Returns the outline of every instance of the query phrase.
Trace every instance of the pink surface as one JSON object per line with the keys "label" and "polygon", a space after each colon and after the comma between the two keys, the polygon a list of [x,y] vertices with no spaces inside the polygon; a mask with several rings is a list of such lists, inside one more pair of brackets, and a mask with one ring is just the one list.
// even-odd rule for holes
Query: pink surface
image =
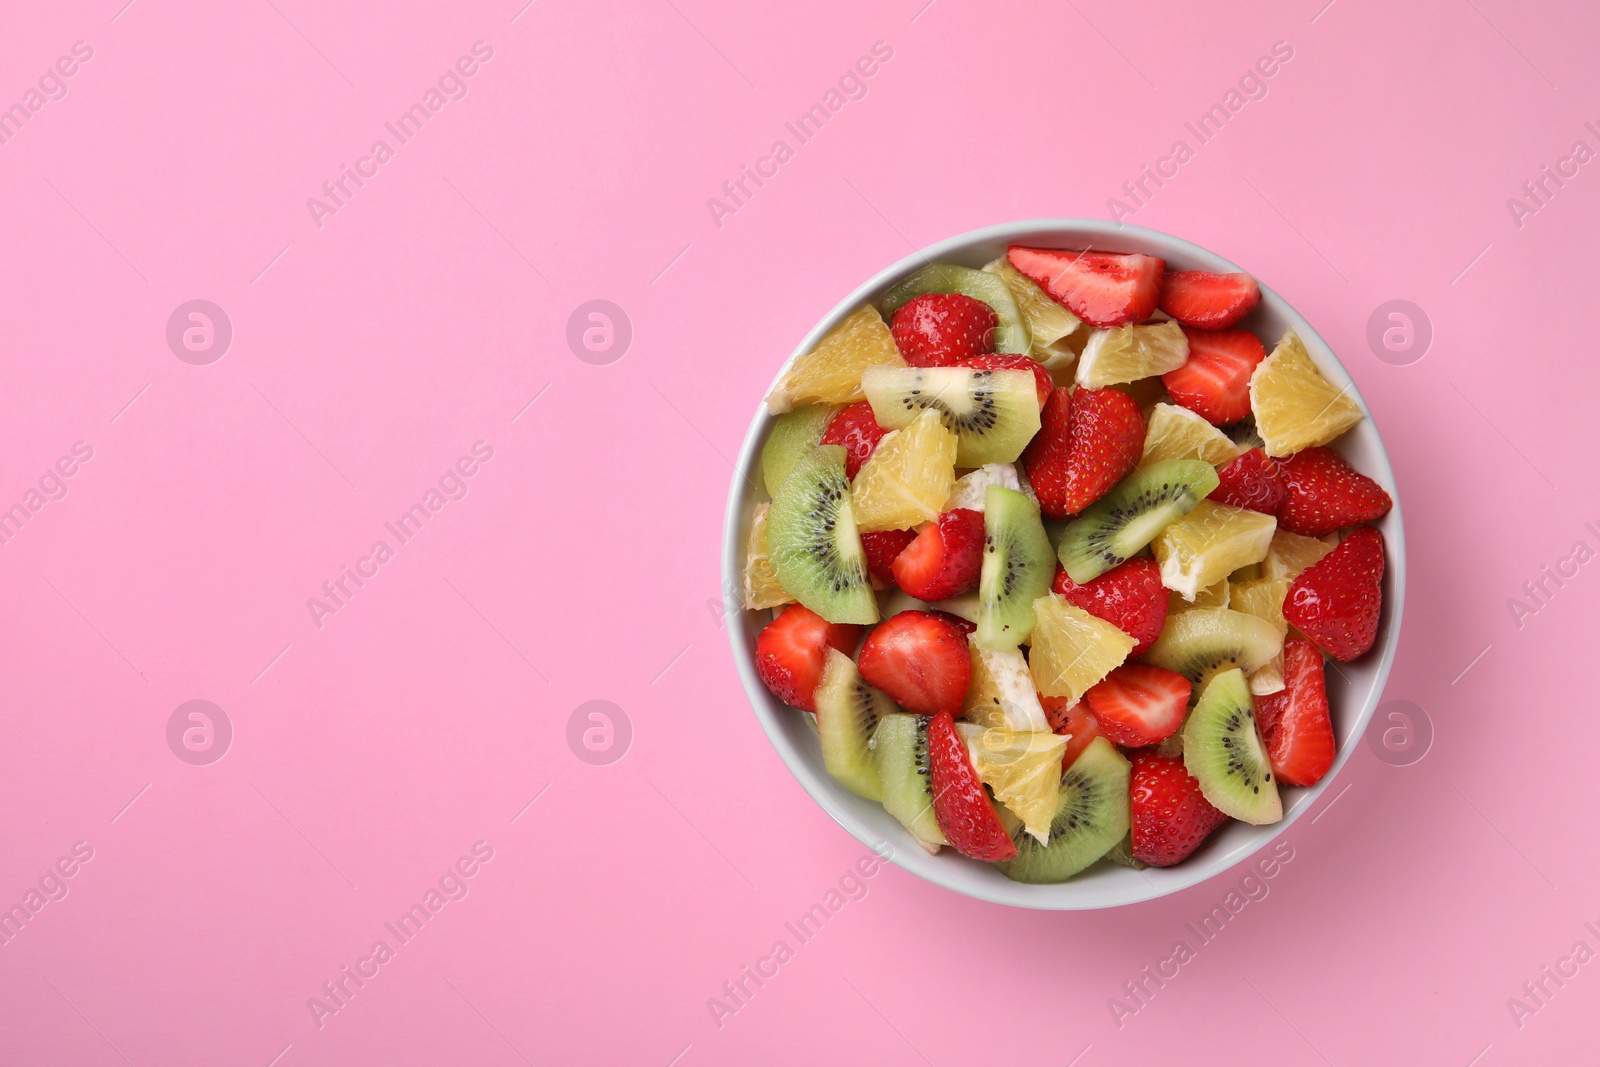
{"label": "pink surface", "polygon": [[[1591,841],[1600,783],[1575,763],[1600,740],[1588,687],[1600,525],[1592,442],[1595,188],[1595,15],[1576,4],[1242,4],[1222,14],[1187,4],[824,3],[794,10],[704,0],[360,5],[114,0],[9,11],[0,44],[0,182],[5,214],[0,507],[21,506],[0,545],[5,739],[0,756],[0,907],[22,906],[0,945],[0,1062],[21,1064],[1148,1063],[1172,1054],[1225,1063],[1250,1048],[1278,1063],[1555,1063],[1587,1059],[1600,984],[1600,870]],[[1182,235],[1255,269],[1340,351],[1382,427],[1407,505],[1411,601],[1389,696],[1433,724],[1427,753],[1360,751],[1321,810],[1286,834],[1293,856],[1207,941],[1193,931],[1244,871],[1158,902],[1097,914],[1038,914],[978,904],[871,863],[787,776],[744,703],[719,620],[718,536],[732,457],[776,363],[841,294],[909,249],[989,222],[1106,213],[1121,195],[1137,223]],[[1432,320],[1427,354],[1369,348],[1369,316],[1403,298]],[[1204,144],[1188,129],[1277,43],[1291,55]],[[573,311],[593,299],[625,309],[632,345],[590,352]],[[168,320],[193,299],[223,308],[233,335],[221,359],[201,320]],[[777,171],[730,213],[707,205],[746,166]],[[1121,191],[1182,140],[1186,161],[1136,202]],[[838,911],[804,944],[785,926],[842,885]],[[839,109],[805,144],[786,127],[833,89]],[[723,989],[786,943],[777,973],[734,1001]],[[437,108],[404,141],[388,129],[433,87]],[[367,176],[315,212],[306,203],[349,166]],[[419,503],[426,522],[404,539],[386,527]],[[390,931],[416,903],[429,916],[419,934]]]}

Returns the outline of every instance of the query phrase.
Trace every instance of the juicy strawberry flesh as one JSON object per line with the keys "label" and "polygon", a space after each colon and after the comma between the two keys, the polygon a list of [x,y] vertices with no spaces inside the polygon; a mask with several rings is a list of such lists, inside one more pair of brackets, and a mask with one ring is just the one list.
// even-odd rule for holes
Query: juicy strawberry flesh
{"label": "juicy strawberry flesh", "polygon": [[985,791],[949,712],[945,711],[933,717],[928,726],[930,773],[936,819],[948,842],[961,854],[984,861],[1002,861],[1015,858],[1018,853]]}
{"label": "juicy strawberry flesh", "polygon": [[1063,753],[1062,770],[1066,770],[1096,736],[1103,736],[1098,723],[1085,702],[1081,701],[1069,708],[1067,697],[1040,697],[1041,704],[1053,733],[1067,735],[1069,739]]}
{"label": "juicy strawberry flesh", "polygon": [[907,712],[932,716],[941,711],[959,712],[970,681],[971,663],[965,632],[940,614],[915,610],[900,612],[871,630],[857,658],[862,678],[888,695]]}
{"label": "juicy strawberry flesh", "polygon": [[1045,515],[1061,519],[1079,513],[1111,490],[1137,463],[1144,447],[1145,423],[1137,403],[1129,394],[1113,388],[1068,390],[1064,387],[1054,390],[1041,413],[1041,428],[1022,455],[1023,465]]}
{"label": "juicy strawberry flesh", "polygon": [[992,353],[963,359],[958,365],[980,370],[1029,370],[1035,375],[1041,407],[1046,403],[1055,387],[1054,382],[1049,373],[1039,361],[1025,355]]}
{"label": "juicy strawberry flesh", "polygon": [[917,538],[917,530],[887,530],[881,531],[862,532],[860,536],[870,575],[876,585],[886,588],[893,586],[895,582],[892,566],[899,554]]}
{"label": "juicy strawberry flesh", "polygon": [[1189,344],[1189,359],[1179,368],[1162,375],[1162,381],[1174,402],[1195,412],[1215,425],[1227,425],[1244,419],[1250,412],[1249,382],[1255,368],[1267,356],[1260,339],[1248,330],[1205,331],[1185,327],[1183,332]]}
{"label": "juicy strawberry flesh", "polygon": [[1059,565],[1051,589],[1076,606],[1116,626],[1138,642],[1129,655],[1130,659],[1143,654],[1158,638],[1166,620],[1169,596],[1161,581],[1159,564],[1147,557],[1135,557],[1084,584],[1075,583]]}
{"label": "juicy strawberry flesh", "polygon": [[825,665],[827,649],[834,648],[848,655],[854,649],[862,627],[850,624],[833,624],[801,605],[790,605],[758,634],[756,648],[757,672],[770,691],[786,704],[809,711],[815,711],[814,695]]}
{"label": "juicy strawberry flesh", "polygon": [[1333,551],[1299,575],[1291,585],[1284,604],[1285,620],[1312,640],[1323,653],[1338,661],[1354,660],[1373,646],[1381,612],[1381,583],[1385,567],[1382,535],[1372,527],[1363,526],[1340,543]]}
{"label": "juicy strawberry flesh", "polygon": [[1228,817],[1204,799],[1198,783],[1188,772],[1181,757],[1162,756],[1148,751],[1133,754],[1130,787],[1132,850],[1134,858],[1151,866],[1170,866],[1187,858]]}
{"label": "juicy strawberry flesh", "polygon": [[1207,329],[1223,329],[1233,326],[1258,305],[1260,298],[1259,285],[1253,277],[1244,273],[1218,274],[1202,271],[1168,271],[1164,277],[1159,304],[1162,310],[1185,326]]}
{"label": "juicy strawberry flesh", "polygon": [[823,445],[842,445],[846,451],[846,474],[849,479],[854,479],[862,466],[871,456],[880,441],[889,431],[877,423],[869,403],[861,400],[842,409],[831,418],[819,442]]}
{"label": "juicy strawberry flesh", "polygon": [[1355,470],[1333,451],[1323,446],[1305,449],[1279,462],[1287,498],[1279,512],[1279,526],[1289,532],[1310,536],[1321,536],[1344,527],[1373,521],[1388,513],[1392,506],[1391,497],[1377,482]]}
{"label": "juicy strawberry flesh", "polygon": [[1128,747],[1139,747],[1158,743],[1175,734],[1183,722],[1192,689],[1191,682],[1178,672],[1147,664],[1125,663],[1087,691],[1084,698],[1105,736],[1116,744]]}
{"label": "juicy strawberry flesh", "polygon": [[1278,462],[1267,456],[1262,449],[1250,449],[1218,470],[1219,485],[1210,495],[1209,499],[1222,504],[1276,516],[1289,495]]}
{"label": "juicy strawberry flesh", "polygon": [[1290,637],[1283,646],[1285,689],[1277,693],[1257,698],[1257,717],[1273,770],[1281,781],[1292,785],[1309,786],[1316,784],[1331,768],[1336,753],[1336,743],[1329,712],[1322,654],[1310,640],[1302,637]]}
{"label": "juicy strawberry flesh", "polygon": [[992,307],[978,300],[961,294],[923,294],[912,299],[895,311],[890,322],[891,333],[907,365],[921,367],[954,366],[964,359],[993,351],[992,336],[998,325],[998,317]]}
{"label": "juicy strawberry flesh", "polygon": [[1033,248],[1012,245],[1006,253],[1012,266],[1036,283],[1079,318],[1095,327],[1108,328],[1145,321],[1155,311],[1166,265],[1162,259],[1145,255]]}
{"label": "juicy strawberry flesh", "polygon": [[938,601],[970,592],[977,588],[981,569],[985,536],[983,513],[970,509],[955,509],[940,515],[936,521],[925,525],[912,542],[897,557],[892,566],[895,583],[911,596],[926,601]]}

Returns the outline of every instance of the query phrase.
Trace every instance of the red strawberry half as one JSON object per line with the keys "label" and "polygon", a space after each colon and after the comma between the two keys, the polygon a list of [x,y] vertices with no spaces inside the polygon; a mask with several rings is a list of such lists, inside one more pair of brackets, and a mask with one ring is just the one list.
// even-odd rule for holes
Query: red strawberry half
{"label": "red strawberry half", "polygon": [[977,589],[981,569],[985,539],[984,515],[980,512],[962,508],[943,513],[937,520],[924,526],[913,541],[895,559],[892,566],[895,583],[909,595],[925,601],[939,601]]}
{"label": "red strawberry half", "polygon": [[1381,582],[1385,567],[1382,535],[1371,527],[1364,526],[1355,531],[1324,558],[1300,574],[1291,585],[1283,607],[1286,622],[1303,632],[1327,655],[1339,661],[1350,661],[1368,651],[1374,642],[1381,611]]}
{"label": "red strawberry half", "polygon": [[944,710],[959,712],[970,681],[971,663],[965,632],[940,613],[910,610],[892,616],[871,631],[859,654],[858,665],[862,678],[888,695],[907,712],[930,716]]}
{"label": "red strawberry half", "polygon": [[861,630],[859,625],[830,623],[812,611],[800,605],[791,605],[761,631],[756,644],[757,673],[772,692],[787,704],[809,711],[815,711],[814,694],[823,672],[828,648],[834,648],[848,655],[854,648]]}
{"label": "red strawberry half", "polygon": [[1041,414],[1041,428],[1021,457],[1044,514],[1061,519],[1078,513],[1100,498],[1133,469],[1143,450],[1145,423],[1137,403],[1129,394],[1113,388],[1068,390],[1064,386],[1053,391]]}
{"label": "red strawberry half", "polygon": [[1205,799],[1196,780],[1188,772],[1181,757],[1160,756],[1150,751],[1133,754],[1130,787],[1132,853],[1134,858],[1152,866],[1170,866],[1188,857],[1227,817]]}
{"label": "red strawberry half", "polygon": [[1194,270],[1167,272],[1164,277],[1159,303],[1162,310],[1185,326],[1207,329],[1223,329],[1233,326],[1258,305],[1260,298],[1259,285],[1253,277],[1243,273],[1221,274]]}
{"label": "red strawberry half", "polygon": [[1219,426],[1239,421],[1250,414],[1249,384],[1254,368],[1267,357],[1262,342],[1251,332],[1239,329],[1210,331],[1185,327],[1183,331],[1189,346],[1189,358],[1181,367],[1162,375],[1162,380],[1173,400]]}
{"label": "red strawberry half", "polygon": [[1386,514],[1393,505],[1390,496],[1377,482],[1355,470],[1334,452],[1324,447],[1313,447],[1301,451],[1279,462],[1288,496],[1279,513],[1279,525],[1287,531],[1308,536],[1321,536],[1343,527],[1372,521]]}
{"label": "red strawberry half", "polygon": [[908,365],[921,367],[954,366],[961,360],[993,350],[992,335],[998,324],[998,316],[988,304],[963,294],[930,294],[916,296],[894,312],[890,322],[891,333],[902,356]]}
{"label": "red strawberry half", "polygon": [[893,563],[902,551],[917,538],[916,530],[887,530],[883,531],[862,532],[860,536],[869,572],[875,585],[887,588],[894,585]]}
{"label": "red strawberry half", "polygon": [[1262,449],[1256,448],[1243,453],[1219,469],[1219,485],[1208,498],[1219,503],[1275,516],[1289,495],[1278,462],[1267,456]]}
{"label": "red strawberry half", "polygon": [[996,354],[992,353],[963,359],[958,365],[980,370],[1003,370],[1014,369],[1029,370],[1035,375],[1041,406],[1046,403],[1055,387],[1054,382],[1049,373],[1040,362],[1029,356],[1018,354]]}
{"label": "red strawberry half", "polygon": [[1034,248],[1011,246],[1006,254],[1012,266],[1046,290],[1052,297],[1093,327],[1107,328],[1146,321],[1156,308],[1166,264],[1162,259],[1145,255]]}
{"label": "red strawberry half", "polygon": [[1095,737],[1103,735],[1098,723],[1086,704],[1081,700],[1069,708],[1067,697],[1041,697],[1040,701],[1048,722],[1055,733],[1070,736],[1063,753],[1062,769],[1068,768]]}
{"label": "red strawberry half", "polygon": [[1308,786],[1316,784],[1331,768],[1335,756],[1336,744],[1329,712],[1322,654],[1309,639],[1296,636],[1285,641],[1283,670],[1286,686],[1281,692],[1257,698],[1256,712],[1273,770],[1282,782],[1294,785]]}
{"label": "red strawberry half", "polygon": [[930,772],[935,817],[948,842],[961,854],[980,860],[1001,861],[1016,858],[1018,850],[1006,832],[972,764],[966,745],[955,728],[951,714],[946,710],[933,717],[928,724]]}
{"label": "red strawberry half", "polygon": [[877,424],[869,402],[861,401],[843,408],[831,418],[819,442],[823,445],[842,445],[846,450],[846,475],[853,480],[860,468],[871,456],[880,441],[889,431]]}
{"label": "red strawberry half", "polygon": [[1159,743],[1176,733],[1184,719],[1192,687],[1188,679],[1174,671],[1143,663],[1125,663],[1087,691],[1084,698],[1105,736],[1116,744],[1131,747],[1139,747]]}
{"label": "red strawberry half", "polygon": [[1095,616],[1113,624],[1138,642],[1128,656],[1133,659],[1146,651],[1158,638],[1166,620],[1169,595],[1161,581],[1159,564],[1147,557],[1135,557],[1084,584],[1075,583],[1059,565],[1051,588],[1070,602]]}

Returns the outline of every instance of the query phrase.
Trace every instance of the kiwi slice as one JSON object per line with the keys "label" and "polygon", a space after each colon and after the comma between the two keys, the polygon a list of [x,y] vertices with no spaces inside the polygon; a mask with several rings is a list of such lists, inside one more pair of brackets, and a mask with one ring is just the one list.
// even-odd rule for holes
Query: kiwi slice
{"label": "kiwi slice", "polygon": [[990,486],[986,492],[984,512],[985,544],[979,584],[979,608],[975,641],[980,648],[996,652],[1015,648],[1030,635],[1035,621],[1034,601],[1049,592],[1055,561],[1037,506],[1019,492],[1000,486]]}
{"label": "kiwi slice", "polygon": [[1005,281],[996,274],[946,263],[935,263],[923,268],[890,288],[877,303],[886,321],[899,308],[915,297],[930,293],[959,293],[988,304],[996,313],[999,322],[993,338],[994,352],[1028,354],[1031,349],[1031,337],[1022,313]]}
{"label": "kiwi slice", "polygon": [[849,485],[845,476],[845,449],[839,445],[819,446],[798,461],[781,482],[767,513],[768,555],[781,587],[800,603],[832,623],[870,624],[878,621],[877,607],[866,569],[865,558],[853,515]]}
{"label": "kiwi slice", "polygon": [[997,865],[1003,874],[1016,881],[1037,884],[1061,882],[1107,854],[1129,833],[1131,822],[1129,792],[1131,765],[1105,737],[1097,737],[1081,752],[1062,777],[1060,798],[1050,830],[1048,844],[1042,845],[1023,829],[1012,836],[1019,856]]}
{"label": "kiwi slice", "polygon": [[1081,584],[1090,581],[1140,552],[1170,524],[1192,509],[1220,484],[1215,468],[1201,460],[1165,460],[1134,471],[1104,497],[1086,509],[1066,527],[1059,545],[1059,559],[1073,581]]}
{"label": "kiwi slice", "polygon": [[762,478],[769,496],[774,496],[785,475],[818,444],[836,410],[833,406],[824,404],[810,404],[788,411],[777,417],[762,450],[761,457]]}
{"label": "kiwi slice", "polygon": [[914,368],[871,367],[863,373],[862,386],[878,424],[895,430],[913,423],[925,410],[937,410],[945,426],[958,435],[957,467],[968,468],[1015,461],[1040,428],[1040,408],[1034,374],[1025,370],[980,370],[957,367]]}
{"label": "kiwi slice", "polygon": [[815,693],[816,722],[825,765],[831,774],[854,793],[871,800],[882,800],[881,786],[870,748],[870,739],[882,715],[898,711],[897,706],[882,692],[864,682],[852,658],[830,647],[823,674]]}
{"label": "kiwi slice", "polygon": [[1204,796],[1210,803],[1229,816],[1254,825],[1275,823],[1284,815],[1270,761],[1259,738],[1252,700],[1244,672],[1236,668],[1219,673],[1207,684],[1184,728],[1183,756],[1186,769],[1197,781]]}
{"label": "kiwi slice", "polygon": [[881,798],[884,808],[905,826],[912,836],[932,852],[947,842],[934,813],[927,721],[924,717],[897,712],[882,715],[873,731],[871,749],[881,787]]}
{"label": "kiwi slice", "polygon": [[1193,684],[1197,693],[1219,673],[1235,668],[1251,673],[1269,662],[1282,650],[1283,634],[1268,620],[1226,608],[1193,608],[1169,616],[1159,637],[1143,657],[1146,662],[1182,673]]}

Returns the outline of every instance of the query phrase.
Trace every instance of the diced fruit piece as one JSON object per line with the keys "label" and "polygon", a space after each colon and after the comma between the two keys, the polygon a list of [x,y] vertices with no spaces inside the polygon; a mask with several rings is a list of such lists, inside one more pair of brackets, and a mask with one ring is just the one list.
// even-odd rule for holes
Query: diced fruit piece
{"label": "diced fruit piece", "polygon": [[1159,300],[1160,309],[1185,326],[1213,330],[1221,330],[1233,326],[1258,305],[1260,298],[1259,285],[1252,276],[1242,273],[1219,274],[1196,270],[1166,272]]}
{"label": "diced fruit piece", "polygon": [[890,321],[891,331],[902,356],[908,365],[916,367],[954,366],[966,357],[991,351],[993,334],[999,322],[994,310],[984,302],[959,294],[925,294],[914,297],[894,312]]}
{"label": "diced fruit piece", "polygon": [[1198,782],[1186,769],[1183,759],[1146,752],[1133,755],[1130,788],[1131,826],[1132,831],[1131,854],[1139,862],[1156,867],[1173,865],[1187,858],[1228,817],[1205,798]]}
{"label": "diced fruit piece", "polygon": [[1174,671],[1144,663],[1125,663],[1087,691],[1084,698],[1105,736],[1116,744],[1128,747],[1140,747],[1158,743],[1176,733],[1183,722],[1192,689],[1190,681]]}
{"label": "diced fruit piece", "polygon": [[1339,661],[1354,660],[1373,646],[1381,612],[1381,584],[1385,567],[1383,540],[1378,530],[1364,525],[1344,540],[1330,554],[1303,572],[1291,585],[1283,610],[1286,621],[1309,637],[1325,654]]}
{"label": "diced fruit piece", "polygon": [[1321,536],[1345,527],[1373,521],[1388,513],[1392,506],[1391,497],[1377,482],[1355,470],[1335,453],[1325,447],[1312,447],[1299,452],[1280,463],[1287,498],[1279,513],[1280,526],[1292,533],[1313,537]]}
{"label": "diced fruit piece", "polygon": [[1279,512],[1288,496],[1279,462],[1268,457],[1259,449],[1251,449],[1221,467],[1218,472],[1220,485],[1210,498],[1218,503],[1277,516],[1281,525],[1283,520]]}
{"label": "diced fruit piece", "polygon": [[1042,844],[1047,843],[1059,798],[1059,787],[1062,776],[1062,756],[1067,740],[1050,732],[1023,732],[961,723],[956,727],[967,746],[969,757],[981,781],[989,787],[998,801],[1020,818],[1027,833]]}
{"label": "diced fruit piece", "polygon": [[876,422],[870,405],[864,400],[838,410],[828,423],[820,439],[820,444],[839,445],[846,449],[846,476],[853,480],[862,465],[870,458],[880,441],[889,431]]}
{"label": "diced fruit piece", "polygon": [[960,440],[956,460],[961,467],[975,467],[990,463],[1007,463],[1015,461],[1040,427],[1040,409],[1033,374],[1015,370],[984,371],[958,367],[931,368],[878,368],[865,373],[862,384],[880,425],[897,428],[908,425],[928,411],[934,411]]}
{"label": "diced fruit piece", "polygon": [[866,304],[849,315],[809,353],[797,358],[766,400],[769,412],[776,414],[788,411],[800,404],[815,401],[837,404],[850,404],[865,398],[861,386],[863,371],[872,366],[901,367],[905,365],[887,325],[874,307]]}
{"label": "diced fruit piece", "polygon": [[1309,447],[1327,444],[1363,419],[1363,413],[1351,394],[1351,387],[1337,387],[1327,380],[1317,368],[1300,338],[1291,330],[1267,359],[1258,365],[1250,381],[1250,404],[1268,456],[1285,457]]}
{"label": "diced fruit piece", "polygon": [[1057,569],[1051,590],[1091,614],[1110,622],[1135,639],[1136,643],[1129,657],[1142,655],[1159,636],[1167,616],[1168,591],[1161,584],[1159,567],[1152,559],[1142,557],[1130,559],[1088,582],[1079,584],[1062,568]]}
{"label": "diced fruit piece", "polygon": [[1168,525],[1154,541],[1153,551],[1161,567],[1163,584],[1192,601],[1200,590],[1224,581],[1236,568],[1261,561],[1266,555],[1277,523],[1273,516],[1203,500],[1185,515]]}
{"label": "diced fruit piece", "polygon": [[[1230,583],[1230,608],[1267,620],[1274,625],[1281,634],[1287,634],[1288,626],[1282,610],[1290,583],[1287,579],[1262,578]],[[1249,687],[1253,695],[1267,695],[1284,689],[1282,652],[1248,675]]]}
{"label": "diced fruit piece", "polygon": [[1179,672],[1200,688],[1217,672],[1238,667],[1247,672],[1257,670],[1281,652],[1283,637],[1277,628],[1265,620],[1226,608],[1195,608],[1169,617],[1162,634],[1145,656],[1145,661]]}
{"label": "diced fruit piece", "polygon": [[1253,705],[1243,672],[1236,668],[1218,674],[1205,687],[1183,731],[1183,758],[1186,769],[1197,781],[1206,800],[1227,815],[1253,825],[1273,824],[1282,818],[1282,807],[1271,765],[1258,733]]}
{"label": "diced fruit piece", "polygon": [[1054,732],[1068,737],[1068,742],[1063,754],[1063,770],[1070,766],[1082,752],[1095,738],[1104,736],[1086,702],[1070,703],[1066,697],[1041,697],[1041,704]]}
{"label": "diced fruit piece", "polygon": [[956,365],[978,370],[1025,370],[1034,376],[1041,406],[1047,401],[1054,388],[1054,383],[1047,369],[1030,355],[991,353],[970,357],[959,361]]}
{"label": "diced fruit piece", "polygon": [[957,851],[972,858],[990,861],[1003,861],[1016,857],[1017,849],[1007,834],[986,793],[949,712],[945,711],[933,716],[927,727],[935,816],[946,839]]}
{"label": "diced fruit piece", "polygon": [[957,509],[941,514],[935,521],[925,525],[913,541],[901,552],[892,565],[895,584],[912,596],[930,602],[965,594],[977,588],[984,554],[985,518],[981,512],[965,509]]}
{"label": "diced fruit piece", "polygon": [[903,713],[885,714],[879,721],[872,738],[871,749],[880,784],[884,808],[903,825],[917,841],[932,852],[947,842],[935,816],[928,740],[927,719]]}
{"label": "diced fruit piece", "polygon": [[862,530],[907,529],[937,518],[952,488],[958,447],[955,435],[944,427],[936,413],[928,412],[905,427],[886,435],[848,489],[854,515]]}
{"label": "diced fruit piece", "polygon": [[876,587],[887,588],[895,585],[893,563],[902,551],[916,539],[917,531],[909,530],[868,531],[860,534],[869,573]]}
{"label": "diced fruit piece", "polygon": [[1309,786],[1317,784],[1331,767],[1335,756],[1336,744],[1329,712],[1322,654],[1309,639],[1296,637],[1287,640],[1283,654],[1286,686],[1280,693],[1262,698],[1257,703],[1262,735],[1274,770],[1280,781],[1293,785]]}
{"label": "diced fruit piece", "polygon": [[1152,464],[1134,471],[1111,492],[1067,525],[1057,546],[1061,564],[1074,582],[1086,583],[1128,560],[1194,509],[1204,506],[1204,497],[1217,486],[1217,473],[1209,464],[1194,460],[1173,460]]}
{"label": "diced fruit piece", "polygon": [[1264,449],[1264,443],[1256,429],[1255,421],[1252,415],[1247,417],[1224,428],[1224,433],[1240,448],[1246,450],[1254,448],[1259,449]]}
{"label": "diced fruit piece", "polygon": [[1033,357],[1043,358],[1039,352],[1078,330],[1081,324],[1079,319],[1047,294],[1034,282],[1016,270],[1005,257],[1001,257],[986,265],[983,269],[1001,278],[1014,298],[1031,336]]}
{"label": "diced fruit piece", "polygon": [[1264,697],[1280,692],[1285,688],[1283,673],[1282,655],[1280,655],[1246,676],[1253,697]]}
{"label": "diced fruit piece", "polygon": [[793,605],[786,608],[759,633],[756,645],[757,672],[770,691],[786,704],[809,711],[816,711],[815,693],[823,674],[828,650],[833,649],[848,654],[859,640],[860,626],[833,624],[802,605]]}
{"label": "diced fruit piece", "polygon": [[1175,402],[1218,426],[1236,422],[1251,414],[1249,387],[1253,371],[1266,357],[1264,346],[1254,334],[1246,330],[1207,331],[1185,328],[1183,332],[1188,342],[1188,361],[1163,375],[1163,383]]}
{"label": "diced fruit piece", "polygon": [[1174,321],[1149,325],[1126,325],[1113,329],[1096,331],[1089,339],[1076,365],[1076,381],[1080,386],[1091,389],[1132,382],[1174,371],[1183,366],[1189,357],[1190,347],[1182,329]]}
{"label": "diced fruit piece", "polygon": [[1230,607],[1230,584],[1225,578],[1211,586],[1201,589],[1196,593],[1193,601],[1188,600],[1176,591],[1169,590],[1168,614],[1171,615],[1197,607]]}
{"label": "diced fruit piece", "polygon": [[766,532],[766,523],[769,504],[757,504],[753,516],[746,548],[746,562],[743,577],[744,606],[752,610],[767,609],[793,602],[793,598],[781,586],[769,560]]}
{"label": "diced fruit piece", "polygon": [[935,263],[921,269],[888,290],[880,300],[883,315],[892,316],[912,298],[926,294],[960,294],[988,305],[998,318],[992,337],[993,347],[977,350],[1025,354],[1030,350],[1029,332],[1009,287],[995,274],[947,263]]}
{"label": "diced fruit piece", "polygon": [[1023,883],[1042,884],[1062,882],[1108,853],[1127,834],[1130,825],[1129,796],[1130,764],[1105,738],[1095,738],[1061,776],[1058,801],[1048,835],[1048,844],[1041,845],[1032,835],[1018,834],[1014,837],[1016,858],[998,868],[1009,878]]}
{"label": "diced fruit piece", "polygon": [[1330,553],[1337,544],[1337,537],[1330,535],[1320,538],[1308,537],[1288,532],[1280,524],[1269,547],[1268,555],[1262,562],[1262,577],[1283,578],[1291,581],[1306,569]]}
{"label": "diced fruit piece", "polygon": [[1041,429],[1023,455],[1023,463],[1044,514],[1060,519],[1080,513],[1111,490],[1138,462],[1145,441],[1145,424],[1136,402],[1127,393],[1114,389],[1094,390],[1057,388],[1041,413]]}
{"label": "diced fruit piece", "polygon": [[983,517],[985,535],[979,589],[979,618],[974,640],[982,647],[995,650],[1014,648],[1029,636],[1034,626],[1034,601],[1047,592],[1056,563],[1037,507],[1022,494],[999,486],[989,487]]}
{"label": "diced fruit piece", "polygon": [[1134,645],[1134,640],[1115,626],[1070,603],[1058,595],[1049,594],[1034,601],[1036,618],[1029,658],[1030,671],[1040,696],[1064,697],[1076,702],[1093,686],[1124,661]]}
{"label": "diced fruit piece", "polygon": [[1080,319],[1098,328],[1109,328],[1146,321],[1156,309],[1165,265],[1164,260],[1146,255],[1035,248],[1011,246],[1006,254],[1011,265],[1038,285]]}
{"label": "diced fruit piece", "polygon": [[846,653],[829,647],[824,672],[815,693],[817,727],[825,766],[832,775],[853,792],[870,800],[882,800],[881,783],[868,745],[880,718],[898,710],[888,697],[862,680],[855,664]]}
{"label": "diced fruit piece", "polygon": [[975,631],[979,610],[978,593],[971,593],[966,595],[945,600],[929,605],[929,609],[943,615],[947,615],[963,627],[965,633],[970,637]]}
{"label": "diced fruit piece", "polygon": [[830,622],[868,624],[878,618],[852,507],[850,489],[844,474],[844,450],[837,446],[818,446],[786,475],[767,513],[768,554],[780,584],[787,593]]}
{"label": "diced fruit piece", "polygon": [[1142,443],[1142,453],[1137,463],[1142,466],[1173,459],[1193,459],[1216,465],[1228,462],[1244,451],[1227,436],[1200,416],[1186,408],[1171,404],[1158,403],[1151,409],[1147,430]]}
{"label": "diced fruit piece", "polygon": [[775,496],[779,485],[790,470],[815,447],[820,443],[821,437],[837,409],[829,404],[808,404],[777,416],[762,451],[761,459],[763,483],[769,496]]}
{"label": "diced fruit piece", "polygon": [[989,651],[970,641],[971,679],[963,703],[962,715],[978,725],[1027,732],[1042,732],[1050,729],[1026,661],[1020,651],[1014,648],[1001,651]]}
{"label": "diced fruit piece", "polygon": [[971,670],[965,633],[950,620],[928,611],[901,611],[870,631],[856,659],[862,676],[869,684],[883,691],[908,712],[929,716],[943,710],[959,712],[969,683]]}
{"label": "diced fruit piece", "polygon": [[986,464],[957,479],[945,507],[946,511],[963,508],[979,511],[984,511],[989,486],[996,485],[1022,492],[1022,484],[1014,464]]}

